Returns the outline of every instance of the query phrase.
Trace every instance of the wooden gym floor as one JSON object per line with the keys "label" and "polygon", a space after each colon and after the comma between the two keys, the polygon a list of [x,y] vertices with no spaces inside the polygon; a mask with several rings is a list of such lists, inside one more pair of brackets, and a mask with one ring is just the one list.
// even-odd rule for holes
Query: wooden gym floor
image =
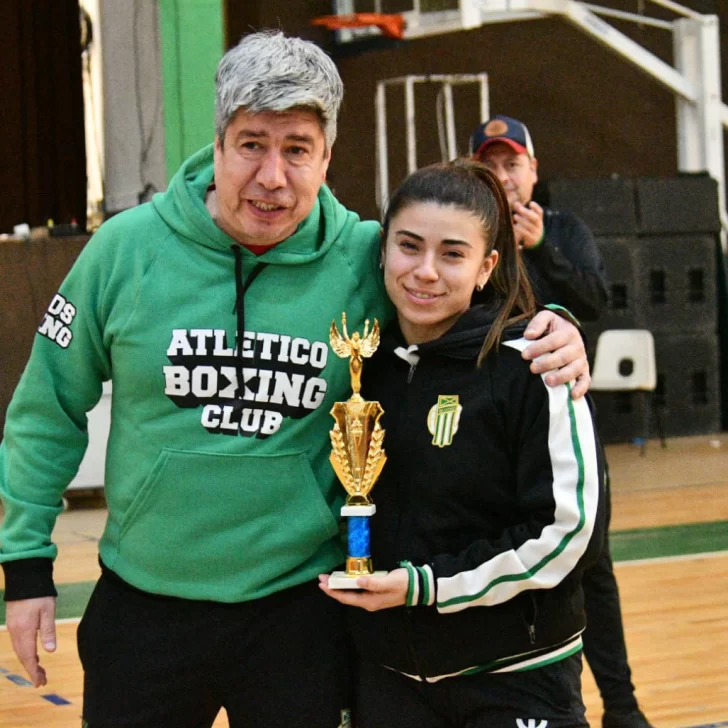
{"label": "wooden gym floor", "polygon": [[[728,468],[728,433],[670,440],[665,450],[656,441],[650,442],[644,458],[633,445],[613,445],[606,448],[612,476],[612,547],[620,590],[630,662],[640,704],[656,728],[728,727]],[[0,626],[0,726],[4,728],[80,728],[82,676],[74,642],[78,619],[97,574],[96,543],[102,531],[105,514],[103,507],[73,499],[69,510],[60,516],[54,535],[60,549],[55,571],[59,592],[58,652],[41,657],[49,676],[49,686],[36,690],[29,686],[12,651],[6,629]],[[591,725],[600,726],[601,704],[591,675],[585,666],[584,693]],[[222,714],[215,723],[216,728],[229,725]],[[0,604],[0,624],[4,624],[4,608]]]}

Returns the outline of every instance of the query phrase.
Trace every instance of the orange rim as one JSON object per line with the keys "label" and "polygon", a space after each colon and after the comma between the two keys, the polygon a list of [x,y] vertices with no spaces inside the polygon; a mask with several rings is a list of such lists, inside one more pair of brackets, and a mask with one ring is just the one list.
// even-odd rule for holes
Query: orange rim
{"label": "orange rim", "polygon": [[330,30],[338,30],[344,28],[349,28],[375,26],[379,29],[385,37],[396,39],[403,39],[405,24],[404,18],[398,14],[362,13],[354,13],[356,14],[319,16],[310,21],[312,25],[325,27]]}

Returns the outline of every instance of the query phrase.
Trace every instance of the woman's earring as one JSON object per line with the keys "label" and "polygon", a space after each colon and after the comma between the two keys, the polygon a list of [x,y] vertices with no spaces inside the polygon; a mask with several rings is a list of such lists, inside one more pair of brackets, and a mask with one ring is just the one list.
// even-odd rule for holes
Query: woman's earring
{"label": "woman's earring", "polygon": [[476,290],[480,292],[481,291],[483,290],[484,286],[483,284],[480,284],[476,286]]}

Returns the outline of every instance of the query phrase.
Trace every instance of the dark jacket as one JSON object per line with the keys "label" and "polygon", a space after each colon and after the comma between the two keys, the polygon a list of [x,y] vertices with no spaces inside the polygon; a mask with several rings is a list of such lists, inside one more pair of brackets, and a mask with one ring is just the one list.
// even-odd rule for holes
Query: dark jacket
{"label": "dark jacket", "polygon": [[579,218],[568,212],[561,212],[544,208],[544,240],[539,246],[523,249],[523,256],[538,302],[557,304],[566,308],[581,321],[596,321],[607,303],[606,271],[600,252],[590,231]]}
{"label": "dark jacket", "polygon": [[591,414],[586,400],[570,401],[567,386],[550,389],[520,356],[522,327],[509,329],[503,339],[511,340],[490,353],[480,369],[475,362],[494,315],[487,308],[477,305],[464,314],[442,338],[416,347],[419,363],[409,363],[394,351],[407,349],[396,326],[384,335],[379,353],[364,367],[363,396],[383,404],[384,447],[389,458],[372,494],[378,510],[371,520],[372,553],[375,569],[393,569],[407,561],[411,576],[409,606],[372,612],[350,609],[353,634],[361,656],[412,676],[439,677],[475,668],[492,670],[555,657],[559,650],[577,651],[585,621],[579,572],[598,555],[603,535],[601,500],[602,468],[597,456]]}

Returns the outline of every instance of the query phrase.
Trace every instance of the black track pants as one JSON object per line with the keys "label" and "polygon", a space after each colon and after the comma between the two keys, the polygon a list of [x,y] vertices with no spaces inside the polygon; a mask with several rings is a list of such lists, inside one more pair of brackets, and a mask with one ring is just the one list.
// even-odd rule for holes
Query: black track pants
{"label": "black track pants", "polygon": [[598,561],[584,572],[582,581],[587,619],[587,627],[583,637],[584,653],[601,694],[605,709],[628,712],[637,708],[625,640],[619,594],[609,547],[608,531],[611,515],[611,503],[608,470],[605,502],[607,534]]}
{"label": "black track pants", "polygon": [[308,583],[255,601],[229,605],[156,596],[134,589],[113,574],[105,571],[96,587],[78,631],[79,652],[84,670],[84,720],[88,728],[208,728],[222,707],[228,712],[231,728],[336,728],[342,724],[342,711],[349,709],[348,663],[340,604],[324,595],[315,583]]}
{"label": "black track pants", "polygon": [[547,666],[525,672],[483,673],[462,677],[447,678],[433,684],[426,684],[371,663],[363,662],[359,667],[355,712],[356,728],[489,728],[588,728],[581,693],[581,654],[577,654]]}

